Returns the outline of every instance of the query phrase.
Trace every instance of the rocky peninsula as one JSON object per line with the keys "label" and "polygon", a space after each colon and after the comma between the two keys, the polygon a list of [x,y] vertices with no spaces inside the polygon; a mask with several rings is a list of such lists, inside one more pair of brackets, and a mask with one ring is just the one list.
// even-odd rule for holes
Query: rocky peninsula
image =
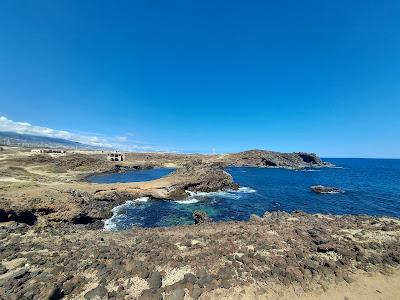
{"label": "rocky peninsula", "polygon": [[[329,167],[333,165],[321,161],[315,154],[301,153],[283,153],[255,150],[223,155],[187,155],[160,153],[127,153],[125,162],[108,162],[102,153],[94,152],[59,155],[34,155],[25,149],[4,148],[0,155],[0,299],[263,299],[324,298],[328,295],[339,295],[351,298],[358,289],[361,294],[364,288],[360,284],[373,278],[380,286],[370,291],[376,298],[395,299],[399,296],[393,288],[400,278],[398,266],[400,262],[400,221],[395,218],[380,218],[365,216],[310,215],[301,212],[287,213],[282,212],[266,213],[262,216],[252,216],[248,222],[201,222],[197,225],[162,228],[136,228],[115,232],[105,232],[101,230],[104,219],[111,217],[111,209],[127,200],[146,196],[170,200],[185,198],[187,191],[213,191],[238,189],[237,185],[229,174],[224,171],[225,166],[281,167],[293,169]],[[84,179],[91,174],[106,172],[123,172],[132,168],[173,167],[177,170],[166,177],[147,182],[108,184],[92,184]],[[197,214],[202,221],[207,217]]]}
{"label": "rocky peninsula", "polygon": [[[225,190],[234,190],[239,187],[228,173],[223,170],[225,166],[280,167],[294,169],[328,167],[332,165],[321,161],[315,154],[297,153],[285,153],[257,150],[252,150],[234,154],[218,155],[202,155],[198,154],[186,155],[163,153],[127,153],[125,162],[115,162],[107,161],[105,154],[93,152],[51,156],[52,155],[32,154],[26,150],[10,150],[1,152],[5,159],[1,160],[0,181],[1,200],[0,205],[0,220],[17,221],[25,221],[29,224],[38,222],[45,224],[52,222],[58,223],[63,222],[77,224],[89,224],[96,227],[103,226],[101,221],[112,216],[111,208],[123,203],[128,200],[143,197],[175,200],[187,198],[187,191],[211,192]],[[152,168],[155,167],[173,167],[177,170],[170,175],[152,181],[144,182],[109,184],[95,184],[89,183],[84,179],[89,175],[96,173],[123,172],[130,169]]]}

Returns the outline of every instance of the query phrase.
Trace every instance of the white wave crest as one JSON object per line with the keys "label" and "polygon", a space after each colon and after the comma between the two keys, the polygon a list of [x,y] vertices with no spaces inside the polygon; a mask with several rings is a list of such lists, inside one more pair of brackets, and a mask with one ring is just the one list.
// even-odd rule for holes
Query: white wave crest
{"label": "white wave crest", "polygon": [[194,198],[186,200],[179,200],[175,201],[176,203],[183,204],[191,204],[198,203],[199,201],[198,199]]}
{"label": "white wave crest", "polygon": [[142,198],[138,198],[133,201],[137,202],[147,202],[149,199],[149,197],[140,197]]}
{"label": "white wave crest", "polygon": [[227,191],[209,192],[192,192],[188,191],[189,195],[192,197],[218,197],[227,198],[236,199],[240,197],[240,195],[234,193],[237,191]]}
{"label": "white wave crest", "polygon": [[241,197],[240,193],[252,193],[256,192],[256,190],[249,187],[241,187],[237,190],[218,191],[216,192],[198,192],[186,191],[190,196],[191,197],[219,197],[224,198],[237,199]]}
{"label": "white wave crest", "polygon": [[338,194],[343,193],[345,192],[341,190],[339,191],[333,191],[325,192],[325,194]]}
{"label": "white wave crest", "polygon": [[117,230],[117,222],[119,218],[123,217],[128,207],[138,205],[138,202],[147,202],[149,199],[149,197],[143,197],[132,200],[129,200],[125,202],[125,203],[115,207],[111,210],[113,213],[112,217],[108,219],[104,220],[104,225],[103,230],[106,231],[112,231]]}
{"label": "white wave crest", "polygon": [[244,193],[252,193],[256,192],[256,190],[249,187],[240,187],[237,192]]}
{"label": "white wave crest", "polygon": [[115,207],[112,209],[113,215],[113,217],[120,214],[124,212],[126,208],[130,207],[128,206],[132,206],[134,205],[134,201],[130,200],[126,201],[125,203]]}
{"label": "white wave crest", "polygon": [[112,218],[105,220],[104,223],[103,231],[112,231],[117,230],[117,225]]}

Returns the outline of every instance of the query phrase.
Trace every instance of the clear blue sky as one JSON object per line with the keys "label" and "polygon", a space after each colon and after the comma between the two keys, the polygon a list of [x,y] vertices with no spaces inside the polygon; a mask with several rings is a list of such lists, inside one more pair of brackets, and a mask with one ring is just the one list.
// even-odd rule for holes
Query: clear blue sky
{"label": "clear blue sky", "polygon": [[312,151],[326,157],[400,157],[400,1],[186,1],[28,1],[2,0],[0,6],[0,115],[14,121],[82,134],[99,134],[106,137],[122,136],[125,143],[149,144],[160,148],[210,153],[214,147],[217,152],[232,152],[252,148],[261,148],[282,151]]}

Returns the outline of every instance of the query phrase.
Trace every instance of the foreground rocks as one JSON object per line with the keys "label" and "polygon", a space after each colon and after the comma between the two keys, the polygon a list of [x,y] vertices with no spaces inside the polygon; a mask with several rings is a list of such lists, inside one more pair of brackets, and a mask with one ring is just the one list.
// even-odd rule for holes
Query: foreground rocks
{"label": "foreground rocks", "polygon": [[245,297],[249,287],[256,288],[260,296],[280,286],[282,290],[293,289],[299,295],[315,290],[324,290],[334,284],[351,284],[357,272],[378,272],[386,274],[398,267],[400,260],[400,223],[398,219],[350,216],[309,215],[299,212],[295,213],[273,212],[248,222],[205,223],[194,226],[146,229],[137,228],[118,232],[105,232],[76,227],[55,228],[11,222],[0,223],[0,299],[94,299],[98,298],[111,299],[205,299]]}

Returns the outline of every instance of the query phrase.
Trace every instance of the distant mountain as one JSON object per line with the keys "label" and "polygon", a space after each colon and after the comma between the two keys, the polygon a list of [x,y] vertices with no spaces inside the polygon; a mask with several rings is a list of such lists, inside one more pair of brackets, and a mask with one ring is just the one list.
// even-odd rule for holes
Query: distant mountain
{"label": "distant mountain", "polygon": [[23,134],[12,132],[0,132],[0,145],[16,146],[27,147],[54,148],[66,148],[89,149],[100,149],[100,147],[93,146],[77,142],[59,138],[40,136],[35,135]]}

